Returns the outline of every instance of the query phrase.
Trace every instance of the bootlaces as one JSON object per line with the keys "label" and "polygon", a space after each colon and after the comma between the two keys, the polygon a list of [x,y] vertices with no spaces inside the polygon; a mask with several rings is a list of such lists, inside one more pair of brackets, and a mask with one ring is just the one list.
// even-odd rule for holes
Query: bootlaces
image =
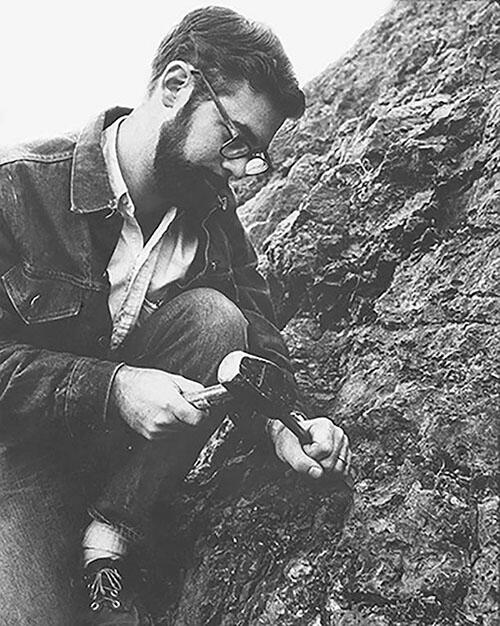
{"label": "bootlaces", "polygon": [[88,586],[91,601],[90,605],[90,609],[94,611],[98,610],[108,601],[113,609],[118,609],[121,605],[118,596],[122,588],[122,579],[120,574],[115,568],[106,567],[99,570],[95,575],[92,582]]}

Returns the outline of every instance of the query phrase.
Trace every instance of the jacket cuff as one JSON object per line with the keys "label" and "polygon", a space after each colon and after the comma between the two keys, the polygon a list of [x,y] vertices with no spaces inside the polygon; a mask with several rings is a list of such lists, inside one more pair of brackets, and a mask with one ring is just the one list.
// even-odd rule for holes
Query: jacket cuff
{"label": "jacket cuff", "polygon": [[119,363],[88,358],[82,358],[77,360],[70,373],[63,405],[63,418],[72,437],[85,430],[92,430],[104,428],[109,405],[112,386],[117,371],[122,367],[123,363]]}

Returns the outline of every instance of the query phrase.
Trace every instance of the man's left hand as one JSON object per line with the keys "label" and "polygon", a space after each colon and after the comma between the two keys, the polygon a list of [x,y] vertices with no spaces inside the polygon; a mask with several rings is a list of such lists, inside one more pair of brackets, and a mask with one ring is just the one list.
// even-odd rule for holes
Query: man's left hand
{"label": "man's left hand", "polygon": [[291,466],[296,471],[307,474],[313,478],[320,478],[326,472],[337,472],[348,476],[351,463],[351,454],[348,437],[342,429],[334,424],[329,418],[323,416],[301,422],[312,438],[312,443],[301,446],[296,436],[278,420],[272,420],[269,425],[269,431],[278,457],[284,462]]}

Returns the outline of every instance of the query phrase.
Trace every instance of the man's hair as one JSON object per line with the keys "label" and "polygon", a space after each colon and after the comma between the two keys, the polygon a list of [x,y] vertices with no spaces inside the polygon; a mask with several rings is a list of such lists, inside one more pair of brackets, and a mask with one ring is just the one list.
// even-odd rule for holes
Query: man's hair
{"label": "man's hair", "polygon": [[[265,25],[251,21],[228,8],[211,6],[190,12],[182,20],[162,41],[152,62],[152,72],[147,92],[151,94],[168,64],[174,60],[182,60],[203,71],[220,93],[231,93],[237,83],[246,80],[255,91],[266,94],[274,105],[287,118],[298,118],[303,114],[305,107],[304,94],[300,89],[292,67],[277,36]],[[206,90],[203,85],[197,84],[193,93],[193,99],[198,100]]]}

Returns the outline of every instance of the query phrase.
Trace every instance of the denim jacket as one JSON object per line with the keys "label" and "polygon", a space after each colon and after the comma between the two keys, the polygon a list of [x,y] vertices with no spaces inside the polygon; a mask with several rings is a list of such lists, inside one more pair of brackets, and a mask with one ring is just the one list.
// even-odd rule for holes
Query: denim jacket
{"label": "denim jacket", "polygon": [[[108,306],[109,285],[106,269],[121,230],[122,221],[108,179],[100,143],[102,129],[129,110],[113,109],[102,114],[77,137],[66,136],[11,148],[0,155],[0,443],[17,443],[65,426],[74,437],[83,429],[102,424],[106,418],[113,379],[119,364],[113,361],[108,349],[112,326]],[[266,282],[256,269],[257,257],[236,214],[234,198],[228,189],[213,207],[203,207],[203,217],[198,224],[200,245],[195,259],[185,279],[169,291],[169,297],[186,289],[202,286],[212,287],[224,293],[240,307],[249,322],[250,350],[289,368],[286,348],[274,324],[274,316]]]}

